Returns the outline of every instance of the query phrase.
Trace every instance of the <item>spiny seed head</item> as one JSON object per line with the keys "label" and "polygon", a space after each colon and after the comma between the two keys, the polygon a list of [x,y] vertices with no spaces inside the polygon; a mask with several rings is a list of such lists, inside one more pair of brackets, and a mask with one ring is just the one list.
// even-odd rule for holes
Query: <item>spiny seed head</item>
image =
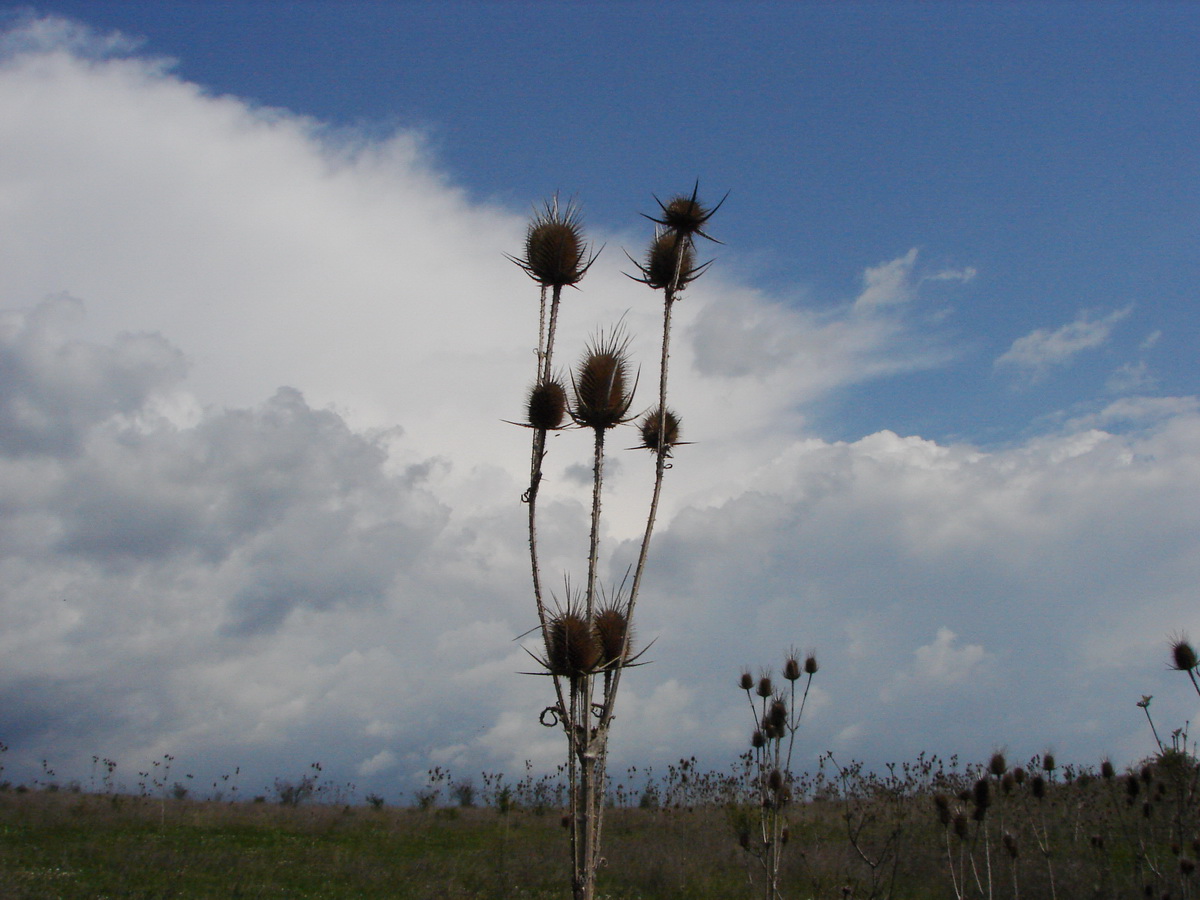
{"label": "spiny seed head", "polygon": [[549,430],[559,429],[565,419],[567,410],[567,401],[565,389],[559,381],[552,380],[538,383],[531,389],[527,406],[528,423],[535,428]]}
{"label": "spiny seed head", "polygon": [[698,199],[698,180],[691,195],[677,195],[665,203],[655,198],[662,213],[661,217],[653,220],[664,227],[686,237],[696,234],[712,239],[702,230],[724,201],[724,199],[711,209],[707,209]]}
{"label": "spiny seed head", "polygon": [[816,674],[819,669],[819,665],[814,653],[811,653],[806,656],[804,663],[804,672],[810,676]]}
{"label": "spiny seed head", "polygon": [[789,681],[797,681],[802,675],[801,664],[794,654],[790,654],[785,663],[783,669],[783,676]]}
{"label": "spiny seed head", "polygon": [[1027,774],[1026,770],[1023,767],[1019,766],[1013,769],[1012,772],[1013,777],[1017,785],[1022,785],[1026,782]]}
{"label": "spiny seed head", "polygon": [[1171,646],[1172,668],[1181,671],[1187,671],[1196,669],[1200,661],[1194,648],[1185,637],[1181,637],[1173,641]]}
{"label": "spiny seed head", "polygon": [[767,740],[766,736],[761,729],[756,729],[752,735],[751,742],[752,746],[756,749],[762,748],[766,744]]}
{"label": "spiny seed head", "polygon": [[749,670],[743,670],[740,675],[739,684],[740,689],[744,691],[749,691],[753,689],[755,684],[753,677]]}
{"label": "spiny seed head", "polygon": [[980,778],[975,782],[972,795],[975,804],[977,808],[987,808],[990,804],[991,799],[990,792],[990,783],[988,779],[984,778]]}
{"label": "spiny seed head", "polygon": [[1048,752],[1043,755],[1042,762],[1042,767],[1045,772],[1053,772],[1057,767],[1055,758],[1052,752]]}
{"label": "spiny seed head", "polygon": [[595,615],[593,625],[594,635],[600,649],[600,665],[607,666],[618,660],[624,661],[626,653],[626,637],[628,629],[628,620],[626,611],[613,604],[602,609]]}
{"label": "spiny seed head", "polygon": [[678,417],[671,409],[666,410],[665,421],[660,408],[647,413],[640,422],[639,427],[643,448],[657,452],[659,448],[660,432],[662,440],[662,447],[664,454],[669,456],[671,448],[679,442],[680,426]]}
{"label": "spiny seed head", "polygon": [[681,290],[702,273],[705,266],[695,266],[695,254],[690,236],[682,236],[669,229],[657,230],[648,250],[645,263],[637,264],[643,276],[638,280],[657,290]]}
{"label": "spiny seed head", "polygon": [[768,787],[773,793],[778,794],[782,791],[785,783],[782,772],[778,769],[772,769],[768,777]]}
{"label": "spiny seed head", "polygon": [[579,677],[594,671],[599,661],[600,649],[595,639],[593,630],[583,616],[573,610],[567,610],[552,617],[547,628],[547,663],[552,674],[568,677]]}
{"label": "spiny seed head", "polygon": [[1100,767],[1100,775],[1106,780],[1111,780],[1115,775],[1115,769],[1111,760],[1107,758],[1102,760]]}
{"label": "spiny seed head", "polygon": [[756,692],[758,696],[765,699],[771,697],[773,693],[773,685],[769,675],[764,674],[760,676],[757,685]]}
{"label": "spiny seed head", "polygon": [[557,196],[537,212],[528,226],[525,243],[525,254],[522,258],[511,257],[534,281],[545,287],[560,287],[577,284],[595,259],[595,255],[589,256],[583,237],[579,209],[570,203],[560,210]]}
{"label": "spiny seed head", "polygon": [[1002,752],[994,752],[989,761],[988,770],[990,774],[996,777],[1002,776],[1007,769],[1007,762]]}
{"label": "spiny seed head", "polygon": [[586,351],[578,366],[574,381],[575,401],[570,414],[579,424],[598,429],[611,428],[623,422],[633,398],[633,387],[630,382],[627,338],[619,327],[606,334],[601,334]]}
{"label": "spiny seed head", "polygon": [[786,703],[781,698],[776,698],[771,703],[768,714],[771,725],[777,732],[782,733],[787,724],[788,715]]}

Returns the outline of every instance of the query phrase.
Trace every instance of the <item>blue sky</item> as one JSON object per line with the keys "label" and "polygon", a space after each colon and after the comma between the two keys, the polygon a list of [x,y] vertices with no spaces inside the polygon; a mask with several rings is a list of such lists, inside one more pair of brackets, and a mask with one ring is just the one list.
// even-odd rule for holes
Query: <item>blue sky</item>
{"label": "blue sky", "polygon": [[[957,389],[952,400],[939,389],[947,370],[858,393],[822,425],[832,437],[853,437],[877,426],[990,442],[1072,402],[1093,401],[1113,368],[1144,363],[1165,393],[1194,392],[1196,372],[1186,353],[1200,335],[1190,305],[1199,270],[1194,250],[1200,169],[1196,156],[1200,21],[1188,4],[855,3],[843,4],[473,4],[279,3],[247,9],[221,3],[96,3],[47,5],[94,25],[145,37],[145,52],[176,58],[178,74],[209,89],[375,133],[396,127],[420,129],[455,183],[479,198],[517,208],[557,190],[579,197],[595,224],[617,228],[666,184],[699,176],[711,192],[732,192],[722,220],[727,260],[756,284],[819,306],[851,298],[861,269],[920,247],[926,266],[971,267],[981,273],[968,292],[929,300],[949,308],[945,334],[968,343],[951,369]],[[1056,330],[1083,310],[1113,311],[1131,304],[1137,309],[1100,355],[1040,383],[1038,392],[1017,391],[989,365],[1015,338],[1038,328]],[[1150,352],[1137,349],[1155,331],[1163,335]]]}
{"label": "blue sky", "polygon": [[[694,463],[680,459],[660,536],[659,603],[644,609],[659,659],[627,701],[643,732],[626,755],[728,757],[738,742],[717,687],[795,641],[825,654],[826,695],[814,705],[813,745],[878,761],[924,750],[984,754],[994,746],[1133,758],[1147,746],[1133,703],[1142,693],[1183,694],[1162,668],[1167,635],[1200,625],[1191,591],[1197,572],[1197,231],[1200,224],[1200,11],[1188,3],[540,4],[59,2],[5,12],[0,114],[16,140],[0,162],[3,227],[12,254],[0,278],[10,379],[0,489],[17,541],[4,561],[29,658],[0,664],[0,691],[21,697],[19,723],[0,727],[13,759],[194,751],[200,764],[290,765],[331,732],[355,734],[333,767],[394,787],[432,763],[481,768],[555,759],[555,743],[526,729],[538,696],[510,639],[530,626],[512,519],[523,453],[502,425],[524,388],[522,319],[531,290],[503,255],[518,251],[528,211],[556,191],[578,199],[602,258],[573,303],[576,339],[626,312],[633,327],[647,323],[622,250],[639,255],[655,200],[699,184],[705,199],[729,195],[714,221],[713,269],[689,296],[677,356]],[[462,646],[480,658],[449,693],[472,709],[471,733],[431,733],[439,706],[406,679]],[[645,724],[676,704],[695,712],[674,738]],[[611,539],[619,551],[638,513],[618,500]],[[112,721],[98,724],[78,712],[96,705],[88,683],[113,700]],[[563,459],[563,532],[576,520],[570,465]],[[40,610],[44,591],[65,591],[72,613]],[[989,690],[1008,697],[984,715],[975,701]],[[670,640],[682,615],[696,643]],[[614,486],[637,494],[631,463]],[[173,652],[146,650],[171,633]],[[389,678],[409,685],[380,699]]]}

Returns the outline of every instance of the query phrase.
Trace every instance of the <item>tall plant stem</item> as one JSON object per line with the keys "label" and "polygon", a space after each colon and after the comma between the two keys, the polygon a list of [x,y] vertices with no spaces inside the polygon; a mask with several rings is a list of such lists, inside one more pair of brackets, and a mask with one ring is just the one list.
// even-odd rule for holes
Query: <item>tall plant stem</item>
{"label": "tall plant stem", "polygon": [[[540,571],[537,525],[537,500],[542,478],[542,468],[546,450],[547,430],[542,428],[535,428],[532,442],[530,482],[525,498],[528,508],[528,533],[534,597],[545,653],[550,654],[548,622]],[[537,353],[537,384],[543,384],[550,380],[558,310],[562,289],[560,285],[553,285],[549,314],[549,324],[547,329],[546,288],[543,284],[540,297],[539,330],[539,341]],[[562,686],[559,676],[554,674],[553,679],[559,712],[566,716]]]}
{"label": "tall plant stem", "polygon": [[[626,614],[627,621],[632,623],[634,610],[639,594],[657,514],[667,462],[669,448],[665,446],[666,420],[666,406],[672,309],[677,295],[684,256],[685,241],[680,239],[677,250],[675,273],[672,284],[664,290],[664,308],[660,360],[659,399],[659,430],[654,481],[645,527],[634,572]],[[606,684],[604,709],[600,729],[606,730],[611,719],[623,667],[617,665],[610,683]],[[627,628],[622,659],[627,658],[632,630]]]}

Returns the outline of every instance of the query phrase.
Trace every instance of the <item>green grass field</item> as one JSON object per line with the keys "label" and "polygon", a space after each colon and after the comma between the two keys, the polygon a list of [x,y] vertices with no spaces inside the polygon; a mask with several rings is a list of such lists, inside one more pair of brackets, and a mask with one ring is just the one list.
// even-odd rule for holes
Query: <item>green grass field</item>
{"label": "green grass field", "polygon": [[[132,898],[396,898],[417,900],[569,897],[566,833],[558,809],[418,808],[310,803],[226,802],[8,787],[0,792],[0,899],[9,900]],[[1072,898],[1200,897],[1194,863],[1200,852],[1196,761],[1181,755],[1126,773],[1066,768],[1043,779],[1033,764],[989,773],[983,766],[952,774],[926,761],[879,775],[841,769],[837,778],[799,781],[801,801],[791,804],[782,896],[789,898],[880,898],[939,900],[963,897]],[[754,821],[755,809],[713,795],[726,780],[693,774],[684,783],[665,780],[657,796],[673,800],[661,808],[615,807],[606,812],[599,897],[638,900],[752,898],[762,896],[762,876],[753,857],[739,846],[739,829]]]}

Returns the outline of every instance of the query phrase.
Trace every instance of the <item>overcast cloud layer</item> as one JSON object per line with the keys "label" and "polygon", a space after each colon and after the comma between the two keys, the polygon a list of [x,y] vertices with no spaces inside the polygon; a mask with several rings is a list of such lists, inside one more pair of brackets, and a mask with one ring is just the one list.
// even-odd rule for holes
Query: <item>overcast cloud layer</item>
{"label": "overcast cloud layer", "polygon": [[[203,781],[241,766],[248,792],[321,760],[329,777],[395,797],[432,764],[460,771],[552,769],[562,757],[561,735],[536,725],[551,694],[516,639],[533,625],[520,501],[529,434],[511,425],[533,373],[537,290],[503,255],[520,251],[526,212],[470,203],[411,132],[373,140],[185,84],[163,63],[58,20],[40,20],[6,36],[0,82],[0,226],[5,237],[0,282],[0,730],[7,776],[34,777],[40,760],[82,778],[94,754],[118,760],[123,781],[165,753]],[[681,305],[671,378],[688,441],[671,472],[638,632],[653,660],[623,683],[613,764],[663,764],[691,754],[720,769],[742,752],[747,724],[734,682],[741,667],[777,666],[790,642],[823,662],[800,752],[809,763],[825,750],[878,763],[926,751],[975,759],[1003,746],[1014,759],[1053,747],[1063,759],[1132,761],[1153,749],[1136,700],[1153,693],[1161,729],[1195,716],[1196,704],[1165,665],[1168,635],[1200,628],[1200,407],[1195,398],[1149,396],[1134,359],[1113,375],[1113,397],[998,449],[942,445],[885,430],[836,444],[806,431],[806,416],[850,386],[941,365],[965,351],[938,325],[937,306],[979,275],[970,265],[927,269],[917,248],[861,262],[862,280],[807,312],[723,275],[718,261]],[[621,274],[649,234],[632,210],[628,233],[592,235],[605,253],[564,309],[564,349],[623,316],[642,360],[655,357],[656,297]],[[1137,307],[1081,311],[1076,321],[1013,338],[994,370],[1020,391],[1138,322]],[[565,433],[551,440],[545,510],[551,569],[578,569],[586,516],[587,438]],[[609,576],[618,580],[629,560],[651,470],[649,456],[626,453],[613,466]]]}

